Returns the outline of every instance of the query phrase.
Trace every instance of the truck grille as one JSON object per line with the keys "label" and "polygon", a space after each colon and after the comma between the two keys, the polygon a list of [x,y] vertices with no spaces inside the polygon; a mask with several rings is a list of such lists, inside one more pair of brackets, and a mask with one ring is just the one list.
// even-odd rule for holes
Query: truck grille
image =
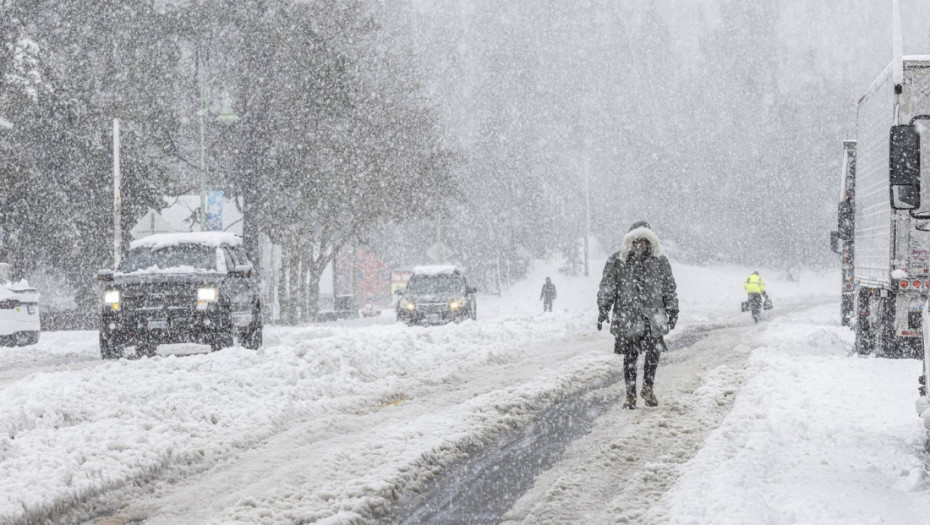
{"label": "truck grille", "polygon": [[138,308],[143,309],[169,307],[193,307],[196,303],[196,288],[189,285],[169,285],[162,283],[155,285],[136,285],[124,287],[122,295],[123,308],[128,309]]}

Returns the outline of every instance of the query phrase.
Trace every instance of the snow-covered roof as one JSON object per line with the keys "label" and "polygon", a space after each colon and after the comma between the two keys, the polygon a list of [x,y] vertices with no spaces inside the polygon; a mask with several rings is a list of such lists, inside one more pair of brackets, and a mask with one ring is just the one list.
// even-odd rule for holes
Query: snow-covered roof
{"label": "snow-covered roof", "polygon": [[188,233],[167,233],[151,235],[131,242],[130,249],[141,248],[148,248],[155,249],[167,246],[172,246],[182,244],[197,244],[218,247],[223,245],[236,246],[241,245],[241,237],[232,233],[224,232],[190,232]]}
{"label": "snow-covered roof", "polygon": [[425,266],[417,266],[413,268],[413,273],[416,275],[428,275],[451,274],[458,272],[460,273],[459,268],[453,265],[427,265]]}

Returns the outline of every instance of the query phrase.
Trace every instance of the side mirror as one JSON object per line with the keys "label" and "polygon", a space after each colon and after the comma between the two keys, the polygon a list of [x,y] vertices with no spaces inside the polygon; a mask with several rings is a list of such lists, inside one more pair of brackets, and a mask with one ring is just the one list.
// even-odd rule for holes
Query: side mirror
{"label": "side mirror", "polygon": [[466,287],[466,293],[477,293],[477,289],[478,288],[469,286],[470,287]]}
{"label": "side mirror", "polygon": [[113,281],[113,271],[109,269],[102,269],[97,271],[97,279],[100,281]]}
{"label": "side mirror", "polygon": [[915,125],[898,125],[892,127],[890,133],[890,162],[889,167],[891,208],[898,210],[912,210],[920,207],[920,136]]}
{"label": "side mirror", "polygon": [[397,296],[402,296],[404,293],[404,291],[398,288],[394,290],[393,294]]}
{"label": "side mirror", "polygon": [[229,270],[228,275],[236,277],[251,277],[253,268],[249,265],[238,265]]}

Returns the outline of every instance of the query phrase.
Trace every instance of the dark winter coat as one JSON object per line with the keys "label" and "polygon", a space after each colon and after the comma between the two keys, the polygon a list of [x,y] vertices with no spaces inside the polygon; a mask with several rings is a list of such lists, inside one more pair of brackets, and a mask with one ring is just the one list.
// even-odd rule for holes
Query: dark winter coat
{"label": "dark winter coat", "polygon": [[557,297],[556,288],[554,284],[550,282],[543,285],[540,298],[547,302],[551,302]]}
{"label": "dark winter coat", "polygon": [[[661,337],[669,332],[668,316],[670,312],[678,312],[678,301],[675,281],[668,260],[661,252],[659,241],[654,232],[647,227],[635,225],[624,237],[622,249],[610,256],[605,266],[598,293],[597,303],[603,313],[612,310],[611,333],[618,337],[634,339],[644,336],[647,322],[649,322],[652,336]],[[632,246],[635,239],[644,239],[650,242],[650,252],[643,256],[636,256]]]}

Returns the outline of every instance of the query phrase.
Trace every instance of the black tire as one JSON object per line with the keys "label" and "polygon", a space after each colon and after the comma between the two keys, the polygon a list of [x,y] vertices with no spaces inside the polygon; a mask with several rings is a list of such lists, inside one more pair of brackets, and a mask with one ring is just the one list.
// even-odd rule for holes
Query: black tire
{"label": "black tire", "polygon": [[870,333],[869,332],[868,322],[866,319],[860,318],[855,333],[854,349],[857,355],[864,356],[870,355],[873,351],[874,344]]}
{"label": "black tire", "polygon": [[39,337],[39,331],[30,331],[28,332],[17,332],[15,336],[15,346],[27,346],[37,344]]}
{"label": "black tire", "polygon": [[246,327],[238,331],[237,335],[237,339],[240,345],[247,349],[256,350],[261,347],[263,340],[263,324],[260,311],[253,314],[253,321]]}
{"label": "black tire", "polygon": [[228,329],[215,331],[211,337],[210,344],[212,352],[216,352],[226,348],[232,347],[234,344],[234,339],[232,330],[227,328]]}
{"label": "black tire", "polygon": [[122,358],[123,354],[124,346],[117,341],[110,340],[101,330],[99,338],[99,343],[102,359],[109,360]]}
{"label": "black tire", "polygon": [[475,321],[477,317],[477,306],[476,302],[472,302],[469,314],[470,314],[470,318]]}
{"label": "black tire", "polygon": [[901,358],[901,349],[898,344],[898,339],[894,332],[894,297],[879,298],[875,300],[870,321],[876,321],[872,326],[874,346],[873,347],[875,354],[881,357],[894,358]]}
{"label": "black tire", "polygon": [[906,337],[908,338],[898,338],[897,345],[901,354],[901,357],[906,358],[914,358],[922,360],[924,358],[924,354],[922,338]]}
{"label": "black tire", "polygon": [[153,343],[149,342],[139,342],[136,347],[137,357],[153,357],[156,355],[157,345]]}

